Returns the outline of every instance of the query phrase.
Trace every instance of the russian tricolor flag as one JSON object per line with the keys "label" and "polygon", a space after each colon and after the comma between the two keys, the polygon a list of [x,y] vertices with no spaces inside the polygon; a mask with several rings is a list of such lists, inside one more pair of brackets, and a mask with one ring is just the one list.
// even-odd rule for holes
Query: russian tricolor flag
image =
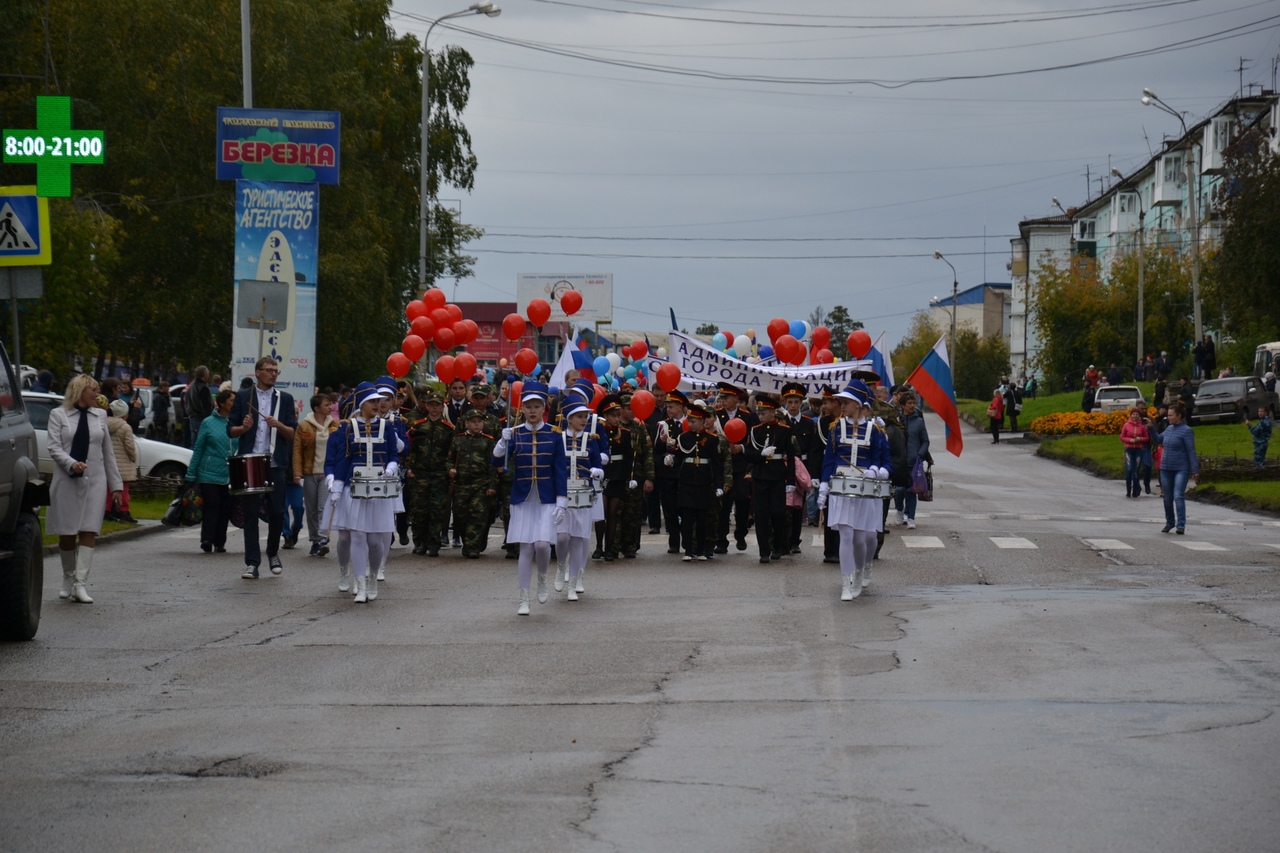
{"label": "russian tricolor flag", "polygon": [[895,384],[889,349],[885,341],[885,332],[881,331],[867,357],[872,361],[873,369],[881,379],[881,384],[891,388]]}
{"label": "russian tricolor flag", "polygon": [[957,457],[961,455],[963,444],[952,377],[944,334],[909,377],[907,381],[943,420],[946,427],[946,449]]}

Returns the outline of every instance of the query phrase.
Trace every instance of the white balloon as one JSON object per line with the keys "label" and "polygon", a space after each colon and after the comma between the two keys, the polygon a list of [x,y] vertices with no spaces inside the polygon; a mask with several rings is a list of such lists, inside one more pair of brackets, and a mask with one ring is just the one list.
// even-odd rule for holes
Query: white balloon
{"label": "white balloon", "polygon": [[625,367],[619,366],[614,369],[613,373],[617,376],[621,377],[625,376]]}
{"label": "white balloon", "polygon": [[735,353],[741,358],[746,357],[751,351],[751,339],[744,335],[740,335],[735,338],[732,346]]}
{"label": "white balloon", "polygon": [[801,340],[807,341],[811,339],[813,329],[813,325],[807,321],[802,321],[804,326],[804,333]]}
{"label": "white balloon", "polygon": [[656,352],[656,356],[660,359],[665,359],[668,354],[668,350],[664,347],[659,347]]}
{"label": "white balloon", "polygon": [[606,356],[610,363],[611,369],[615,371],[621,366],[621,356],[616,352],[610,352]]}

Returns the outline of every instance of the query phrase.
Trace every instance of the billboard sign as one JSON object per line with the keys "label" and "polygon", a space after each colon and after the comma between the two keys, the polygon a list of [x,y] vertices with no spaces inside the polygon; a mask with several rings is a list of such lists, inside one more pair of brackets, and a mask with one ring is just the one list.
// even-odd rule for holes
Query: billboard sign
{"label": "billboard sign", "polygon": [[[526,314],[529,303],[536,298],[546,299],[551,305],[550,321],[568,321],[578,325],[612,322],[613,295],[613,277],[611,273],[584,274],[526,274],[517,275],[517,313]],[[582,296],[582,307],[572,316],[565,313],[560,304],[561,295],[571,290],[576,291]]]}
{"label": "billboard sign", "polygon": [[217,179],[329,184],[339,184],[340,113],[328,111],[254,109],[219,107],[217,111]]}

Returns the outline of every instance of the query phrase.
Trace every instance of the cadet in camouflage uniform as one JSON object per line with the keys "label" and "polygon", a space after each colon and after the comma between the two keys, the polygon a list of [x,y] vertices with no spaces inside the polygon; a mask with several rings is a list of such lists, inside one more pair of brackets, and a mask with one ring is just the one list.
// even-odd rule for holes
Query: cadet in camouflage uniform
{"label": "cadet in camouflage uniform", "polygon": [[414,482],[413,501],[410,510],[415,554],[433,556],[438,556],[442,536],[448,523],[450,508],[450,484],[447,472],[450,452],[455,430],[452,424],[443,417],[444,401],[437,392],[429,389],[419,402],[427,411],[427,417],[415,420],[409,426],[410,452],[405,476]]}
{"label": "cadet in camouflage uniform", "polygon": [[648,517],[647,497],[654,487],[655,478],[653,449],[648,428],[644,422],[637,420],[630,407],[631,393],[625,393],[621,396],[622,408],[621,421],[623,428],[631,430],[632,436],[631,443],[633,454],[628,489],[623,495],[619,515],[619,545],[623,558],[634,559],[640,546],[642,525]]}
{"label": "cadet in camouflage uniform", "polygon": [[[471,406],[485,413],[485,423],[483,432],[496,438],[507,425],[506,407],[493,400],[493,391],[491,386],[486,383],[477,383],[470,389]],[[510,470],[504,466],[498,469],[498,493],[492,504],[490,525],[500,517],[503,523],[504,533],[503,547],[507,559],[517,559],[519,555],[519,545],[509,545],[505,540],[505,530],[509,519],[512,479]],[[465,425],[458,431],[463,432]]]}
{"label": "cadet in camouflage uniform", "polygon": [[498,469],[492,465],[492,455],[498,433],[488,433],[484,427],[489,419],[483,410],[474,408],[465,414],[465,430],[454,437],[450,454],[449,476],[454,485],[453,511],[456,529],[461,530],[464,558],[477,559],[486,546],[492,517],[492,506],[498,492]]}

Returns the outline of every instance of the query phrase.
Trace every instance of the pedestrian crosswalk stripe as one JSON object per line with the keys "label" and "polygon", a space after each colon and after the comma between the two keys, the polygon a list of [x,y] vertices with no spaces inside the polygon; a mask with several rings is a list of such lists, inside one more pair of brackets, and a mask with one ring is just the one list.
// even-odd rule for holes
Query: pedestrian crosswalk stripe
{"label": "pedestrian crosswalk stripe", "polygon": [[1188,550],[1197,551],[1227,551],[1227,548],[1212,543],[1206,542],[1179,540],[1174,540],[1176,544]]}
{"label": "pedestrian crosswalk stripe", "polygon": [[944,548],[944,544],[938,537],[932,536],[902,536],[903,545],[908,548]]}
{"label": "pedestrian crosswalk stripe", "polygon": [[1133,547],[1119,540],[1113,539],[1087,539],[1082,540],[1095,550],[1133,550]]}
{"label": "pedestrian crosswalk stripe", "polygon": [[992,542],[998,547],[1002,549],[1038,549],[1037,545],[1029,540],[1021,537],[989,537]]}

